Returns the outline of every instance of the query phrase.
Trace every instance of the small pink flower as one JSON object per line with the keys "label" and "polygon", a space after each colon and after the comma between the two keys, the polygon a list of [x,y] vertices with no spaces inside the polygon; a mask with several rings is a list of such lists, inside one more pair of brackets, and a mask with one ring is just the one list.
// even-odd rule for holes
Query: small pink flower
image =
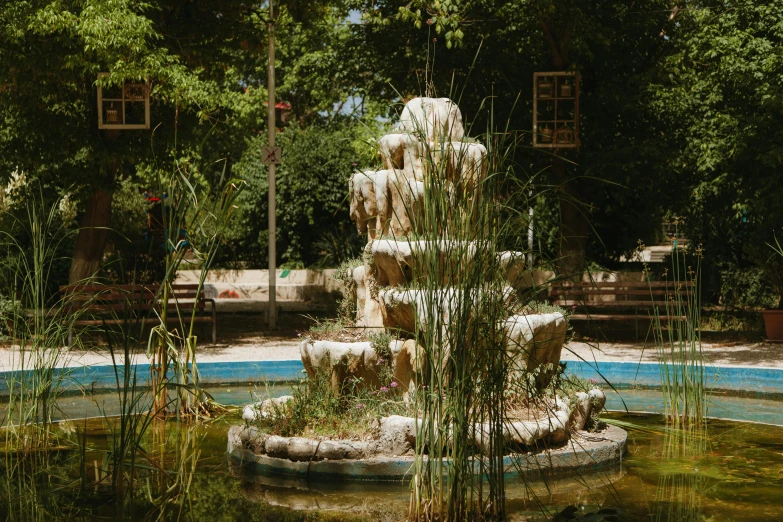
{"label": "small pink flower", "polygon": [[364,408],[364,405],[360,403],[359,402],[356,406],[356,408],[360,410],[360,409]]}
{"label": "small pink flower", "polygon": [[392,388],[396,388],[398,385],[399,384],[395,381],[392,381],[390,384],[390,385]]}
{"label": "small pink flower", "polygon": [[599,382],[598,380],[591,378],[590,377],[589,382],[592,384],[598,384]]}
{"label": "small pink flower", "polygon": [[388,392],[389,390],[389,388],[385,386],[382,386],[380,389],[381,392]]}

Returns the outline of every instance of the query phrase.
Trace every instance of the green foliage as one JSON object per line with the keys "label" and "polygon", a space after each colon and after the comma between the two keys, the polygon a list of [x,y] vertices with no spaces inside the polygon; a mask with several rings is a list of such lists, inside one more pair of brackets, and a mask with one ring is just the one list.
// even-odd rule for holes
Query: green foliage
{"label": "green foliage", "polygon": [[679,194],[681,213],[686,216],[686,234],[693,240],[703,243],[707,257],[721,270],[737,273],[753,265],[763,269],[776,295],[783,295],[783,260],[772,258],[768,245],[783,229],[783,208],[780,204],[783,182],[778,172],[783,164],[783,103],[783,87],[778,80],[783,72],[783,63],[775,51],[783,41],[783,28],[778,22],[783,16],[783,5],[779,2],[759,2],[739,0],[727,4],[716,1],[701,3],[700,8],[683,11],[669,35],[668,52],[661,60],[660,73],[649,87],[650,107],[665,130],[661,135],[669,151],[666,165],[678,176],[672,192]]}
{"label": "green foliage", "polygon": [[[4,183],[17,165],[31,177],[62,189],[73,185],[75,197],[83,204],[97,187],[110,193],[116,188],[124,199],[127,179],[149,189],[151,166],[185,158],[195,163],[206,158],[227,158],[234,162],[263,141],[251,137],[263,135],[266,97],[267,41],[266,9],[244,0],[230,0],[213,3],[184,3],[170,0],[101,2],[82,0],[55,3],[37,0],[5,3],[0,9],[0,33],[3,43],[0,60],[0,182]],[[366,89],[351,60],[345,59],[361,48],[350,26],[343,23],[347,9],[342,2],[325,1],[308,3],[283,3],[277,26],[277,98],[291,103],[293,119],[307,122],[349,113],[373,119],[376,104],[371,100],[355,103],[352,112],[345,103]],[[97,73],[108,72],[110,77],[99,82],[105,87],[121,85],[126,79],[151,81],[151,131],[97,131]],[[241,255],[225,255],[225,261],[240,260],[248,250],[261,266],[265,241],[262,230],[251,230],[255,237],[226,237],[226,244],[235,246]],[[312,240],[293,231],[293,242],[280,250],[291,265],[310,263]],[[207,183],[215,184],[220,175],[220,168],[204,166]],[[337,224],[343,219],[324,214],[318,225]],[[109,261],[114,263],[121,251],[116,243]],[[369,81],[384,81],[370,74]],[[266,209],[248,209],[260,214]],[[295,175],[307,177],[306,170]]]}
{"label": "green foliage", "polygon": [[720,303],[727,306],[734,307],[759,308],[773,308],[777,303],[779,296],[775,294],[764,271],[757,267],[751,266],[744,268],[728,268],[720,271]]}
{"label": "green foliage", "polygon": [[342,296],[338,304],[338,320],[344,324],[355,324],[357,309],[356,282],[353,276],[354,269],[362,265],[362,258],[357,258],[342,262],[335,271],[334,278],[342,283],[343,287]]}
{"label": "green foliage", "polygon": [[113,195],[108,250],[104,258],[102,273],[109,281],[120,284],[136,283],[141,284],[161,281],[165,274],[165,251],[157,241],[147,233],[148,211],[152,208],[142,195],[142,187],[128,177],[119,179],[119,184]]}
{"label": "green foliage", "polygon": [[567,318],[570,314],[570,312],[555,304],[551,304],[545,301],[538,301],[532,300],[525,303],[515,303],[513,306],[513,313],[518,314],[536,314],[559,313]]}
{"label": "green foliage", "polygon": [[[360,147],[363,129],[357,124],[333,122],[329,125],[314,124],[306,126],[293,124],[280,133],[276,141],[283,149],[283,163],[276,169],[277,211],[277,240],[279,256],[288,267],[310,266],[322,259],[325,251],[330,257],[328,265],[334,266],[358,254],[357,235],[348,217],[348,179],[362,157]],[[247,151],[233,167],[234,173],[248,182],[249,186],[238,202],[237,235],[230,256],[250,267],[261,267],[267,264],[267,207],[268,192],[267,169],[261,160],[261,148],[267,143],[264,137],[249,139]],[[331,225],[337,228],[331,233],[340,236],[334,242],[334,247],[324,248],[324,235]],[[228,262],[226,256],[220,261]]]}
{"label": "green foliage", "polygon": [[264,431],[283,436],[298,436],[325,437],[347,439],[363,439],[374,435],[378,425],[377,420],[381,417],[392,415],[413,415],[408,407],[389,386],[385,386],[377,390],[370,390],[362,387],[359,379],[351,378],[345,383],[341,394],[333,392],[329,372],[318,371],[314,377],[303,381],[293,390],[293,399],[276,408],[272,414],[257,421],[259,427]]}
{"label": "green foliage", "polygon": [[19,304],[8,296],[0,293],[0,340],[5,340],[9,339],[12,332],[12,327],[14,319],[20,313]]}
{"label": "green foliage", "polygon": [[386,386],[394,382],[394,374],[392,356],[390,345],[396,338],[395,336],[385,330],[381,330],[368,336],[373,349],[378,357],[378,364],[376,369],[380,382]]}
{"label": "green foliage", "polygon": [[342,263],[354,259],[357,254],[361,252],[364,245],[362,237],[358,234],[352,223],[342,222],[337,225],[329,228],[322,233],[319,238],[313,242],[313,249],[317,252],[320,257],[318,264],[322,266],[338,266]]}

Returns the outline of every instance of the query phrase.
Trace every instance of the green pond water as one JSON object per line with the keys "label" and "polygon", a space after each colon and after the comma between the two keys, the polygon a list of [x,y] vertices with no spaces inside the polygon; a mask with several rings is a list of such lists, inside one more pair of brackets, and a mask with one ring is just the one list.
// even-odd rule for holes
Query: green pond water
{"label": "green pond water", "polygon": [[[360,485],[304,483],[249,475],[226,458],[227,427],[238,422],[238,413],[198,426],[168,422],[164,428],[150,428],[143,443],[147,456],[138,459],[132,502],[121,506],[112,490],[110,475],[110,451],[117,434],[103,418],[67,422],[63,427],[75,441],[80,430],[86,430],[85,452],[67,448],[49,457],[49,464],[21,463],[7,457],[0,478],[0,520],[181,520],[230,521],[403,520],[408,501],[408,484]],[[755,423],[711,420],[706,433],[687,436],[666,430],[661,416],[609,413],[605,418],[635,425],[629,430],[628,451],[619,468],[577,477],[554,479],[547,484],[515,482],[507,486],[509,520],[548,520],[570,506],[582,520],[629,520],[760,521],[783,520],[783,427]],[[213,395],[225,402],[246,403],[249,396],[248,388],[214,388]],[[94,397],[82,404],[70,397],[73,418],[91,413],[88,405],[102,399],[110,411],[110,397]],[[603,509],[608,518],[586,517]]]}

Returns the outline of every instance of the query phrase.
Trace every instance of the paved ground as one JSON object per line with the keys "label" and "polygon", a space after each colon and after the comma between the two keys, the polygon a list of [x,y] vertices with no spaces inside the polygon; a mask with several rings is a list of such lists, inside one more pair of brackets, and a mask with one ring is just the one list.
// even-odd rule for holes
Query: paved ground
{"label": "paved ground", "polygon": [[[774,368],[783,368],[783,344],[760,342],[749,342],[731,341],[702,343],[703,354],[708,364],[728,366],[750,366]],[[649,344],[628,342],[600,343],[573,342],[563,349],[562,360],[573,360],[627,362],[655,362],[657,358],[657,351],[655,347]]]}
{"label": "paved ground", "polygon": [[[288,313],[280,319],[281,328],[272,333],[264,330],[261,316],[237,314],[220,317],[218,323],[218,342],[215,346],[203,343],[199,346],[198,362],[281,360],[299,359],[299,333],[307,331],[314,318]],[[750,366],[774,368],[783,368],[783,344],[733,341],[720,342],[713,341],[702,344],[705,357],[710,364],[733,366]],[[654,346],[638,342],[572,342],[563,349],[562,360],[655,362],[657,354]],[[63,350],[59,366],[73,366],[111,364],[111,358],[104,347],[98,347],[85,351]],[[8,345],[0,345],[0,371],[6,371],[18,366],[19,352]],[[140,362],[146,362],[145,346],[138,346],[136,358]]]}
{"label": "paved ground", "polygon": [[[261,316],[238,314],[218,318],[218,343],[214,345],[204,342],[208,337],[204,335],[198,349],[198,362],[220,362],[300,359],[298,333],[307,331],[313,320],[304,316],[294,315],[281,318],[281,327],[274,332],[265,331]],[[85,350],[63,349],[60,354],[57,366],[66,367],[76,367],[88,365],[103,365],[112,364],[112,357],[104,345],[97,345]],[[0,372],[20,367],[20,359],[19,350],[7,344],[0,344]],[[134,348],[134,361],[141,363],[147,363],[146,346],[141,344]],[[122,362],[124,357],[117,355],[116,362]],[[30,361],[24,365],[30,368]]]}

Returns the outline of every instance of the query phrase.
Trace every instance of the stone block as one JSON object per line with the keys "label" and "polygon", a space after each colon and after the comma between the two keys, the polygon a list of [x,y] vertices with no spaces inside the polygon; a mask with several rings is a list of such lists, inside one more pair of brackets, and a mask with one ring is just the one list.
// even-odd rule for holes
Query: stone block
{"label": "stone block", "polygon": [[416,135],[420,141],[435,142],[461,141],[464,136],[464,131],[461,113],[457,104],[447,98],[440,98],[418,97],[407,102],[400,116],[400,127],[404,132]]}

